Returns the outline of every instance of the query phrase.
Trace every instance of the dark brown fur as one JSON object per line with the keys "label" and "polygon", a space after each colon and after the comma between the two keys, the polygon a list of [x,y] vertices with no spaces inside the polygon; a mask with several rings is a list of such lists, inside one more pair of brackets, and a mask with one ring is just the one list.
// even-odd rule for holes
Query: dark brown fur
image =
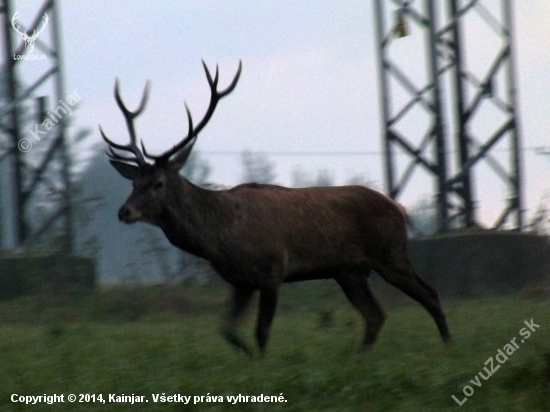
{"label": "dark brown fur", "polygon": [[[209,260],[220,275],[233,286],[233,294],[223,328],[224,334],[229,341],[247,352],[252,353],[235,332],[238,321],[242,316],[255,290],[260,290],[260,307],[257,330],[257,339],[261,351],[265,348],[280,289],[282,283],[314,279],[335,279],[366,322],[365,345],[372,345],[384,320],[384,313],[371,293],[367,283],[368,274],[374,269],[386,280],[422,304],[434,318],[445,341],[450,338],[437,293],[414,273],[407,254],[406,214],[403,207],[379,192],[360,186],[327,187],[294,189],[271,185],[244,184],[228,190],[210,191],[195,186],[170,168],[155,166],[145,173],[139,173],[134,179],[134,191],[119,213],[120,219],[129,223],[142,220],[159,226],[173,245],[188,252]],[[162,182],[161,188],[154,189],[156,182]]]}
{"label": "dark brown fur", "polygon": [[[189,134],[171,149],[156,157],[139,148],[133,122],[145,107],[148,94],[147,85],[137,110],[129,111],[120,98],[118,82],[115,82],[115,99],[126,120],[131,142],[126,145],[117,144],[108,139],[100,128],[103,139],[109,144],[111,163],[119,173],[133,182],[133,192],[119,211],[119,219],[127,223],[143,221],[159,226],[173,245],[185,251],[209,260],[220,275],[234,287],[223,327],[224,335],[230,342],[248,353],[253,353],[236,333],[236,328],[255,291],[259,289],[260,299],[256,336],[260,351],[264,351],[282,283],[314,279],[335,279],[351,302],[363,317],[366,325],[364,344],[369,346],[374,343],[385,318],[384,313],[370,291],[367,280],[373,268],[386,280],[423,305],[434,319],[444,340],[451,340],[437,292],[415,275],[407,254],[407,214],[402,206],[380,193],[360,186],[291,189],[273,185],[245,184],[229,190],[211,191],[197,187],[178,174],[186,162],[199,133],[212,116],[219,100],[230,93],[236,86],[242,67],[240,63],[234,79],[224,91],[218,91],[218,70],[213,77],[203,62],[211,93],[210,104],[202,120],[194,128],[189,108],[187,112],[189,124]],[[134,157],[124,157],[113,149],[132,153]],[[145,158],[155,161],[149,164]]]}

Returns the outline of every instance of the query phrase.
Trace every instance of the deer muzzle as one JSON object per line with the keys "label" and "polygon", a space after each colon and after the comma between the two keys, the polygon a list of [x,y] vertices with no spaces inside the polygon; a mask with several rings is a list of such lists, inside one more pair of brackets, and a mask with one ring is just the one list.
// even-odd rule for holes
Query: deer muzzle
{"label": "deer muzzle", "polygon": [[127,223],[131,223],[135,222],[139,219],[141,215],[137,210],[132,207],[127,205],[123,205],[119,210],[118,212],[118,216],[119,220],[124,222]]}

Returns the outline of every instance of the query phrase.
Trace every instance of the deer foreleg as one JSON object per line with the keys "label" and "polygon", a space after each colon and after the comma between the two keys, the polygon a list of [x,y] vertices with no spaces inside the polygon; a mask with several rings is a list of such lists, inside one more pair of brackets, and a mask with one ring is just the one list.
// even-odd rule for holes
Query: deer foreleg
{"label": "deer foreleg", "polygon": [[248,288],[239,288],[235,287],[231,296],[228,309],[222,327],[222,331],[223,335],[227,341],[251,356],[254,355],[252,351],[237,334],[238,321],[242,318],[250,302],[254,292],[254,289]]}

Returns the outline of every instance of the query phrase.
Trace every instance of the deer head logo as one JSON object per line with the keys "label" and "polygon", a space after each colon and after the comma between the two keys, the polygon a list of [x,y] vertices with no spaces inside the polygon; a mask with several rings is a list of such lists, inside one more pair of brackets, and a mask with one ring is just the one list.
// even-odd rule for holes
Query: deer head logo
{"label": "deer head logo", "polygon": [[26,29],[23,33],[20,29],[20,25],[16,21],[18,17],[18,11],[13,16],[11,23],[13,28],[22,38],[26,44],[25,46],[27,53],[32,53],[34,48],[35,42],[38,36],[44,29],[48,22],[49,18],[45,12],[42,17],[42,21],[41,26],[37,27],[33,32],[31,36],[28,35]]}

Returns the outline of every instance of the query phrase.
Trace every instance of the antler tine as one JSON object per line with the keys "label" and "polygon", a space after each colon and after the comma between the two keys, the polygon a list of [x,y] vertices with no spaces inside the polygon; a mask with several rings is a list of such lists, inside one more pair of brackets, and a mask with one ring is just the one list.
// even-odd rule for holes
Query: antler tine
{"label": "antler tine", "polygon": [[205,71],[206,77],[211,89],[216,90],[219,79],[219,65],[216,65],[216,69],[215,76],[214,80],[212,80],[211,74],[204,60],[202,60],[203,67]]}
{"label": "antler tine", "polygon": [[147,81],[139,106],[135,111],[130,111],[123,102],[120,93],[119,82],[117,78],[115,81],[114,94],[115,99],[125,118],[130,137],[130,143],[127,145],[123,145],[117,144],[108,139],[100,126],[100,131],[104,140],[110,145],[108,146],[121,150],[128,151],[134,154],[136,158],[132,159],[121,156],[117,154],[111,149],[111,151],[115,157],[111,157],[118,160],[135,161],[140,166],[147,164],[143,154],[140,150],[137,144],[137,139],[134,126],[134,119],[141,114],[145,107],[148,97],[151,82]]}
{"label": "antler tine", "polygon": [[137,163],[137,159],[135,158],[126,157],[121,155],[117,154],[111,146],[108,147],[110,152],[105,151],[105,152],[110,159],[116,160],[120,160],[128,162],[133,162]]}
{"label": "antler tine", "polygon": [[[130,145],[122,145],[115,143],[108,138],[105,134],[101,126],[99,126],[100,133],[104,141],[109,145],[108,147],[111,153],[106,153],[111,159],[118,160],[131,161],[136,163],[141,166],[146,164],[145,160],[139,151],[140,150],[135,151]],[[114,152],[113,148],[120,150],[132,152],[136,157],[134,158],[130,158],[122,156]]]}
{"label": "antler tine", "polygon": [[109,146],[109,149],[111,146],[121,150],[125,150],[125,146],[112,142],[105,134],[101,126],[102,125],[98,125],[101,135],[103,139]]}
{"label": "antler tine", "polygon": [[[191,112],[185,101],[184,103],[188,120],[188,130],[189,128],[188,136],[181,143],[182,147],[188,144],[191,139],[196,136],[193,132],[193,121],[192,117]],[[144,145],[143,141],[141,141],[142,150],[144,155],[148,158],[152,160],[161,161],[165,161],[169,159],[163,157],[163,155],[157,156],[152,155],[148,154]]]}
{"label": "antler tine", "polygon": [[220,98],[225,96],[232,92],[234,88],[235,88],[240,77],[241,72],[242,68],[242,64],[240,60],[238,70],[233,80],[227,88],[221,92],[219,92]]}
{"label": "antler tine", "polygon": [[188,135],[171,149],[158,156],[154,156],[148,155],[148,157],[157,161],[167,161],[175,154],[184,147],[195,137],[196,137],[208,122],[214,112],[219,100],[233,91],[239,79],[242,68],[242,63],[240,60],[238,69],[230,85],[224,90],[220,92],[217,89],[219,78],[219,70],[217,65],[216,68],[216,72],[213,80],[211,74],[204,60],[202,62],[211,92],[211,96],[209,106],[204,116],[195,128],[193,128],[190,110],[186,104],[186,109],[189,122],[189,130]]}
{"label": "antler tine", "polygon": [[146,157],[152,160],[154,160],[154,156],[148,154],[147,152],[144,144],[143,141],[140,141],[141,145],[142,152],[144,155]]}
{"label": "antler tine", "polygon": [[138,108],[134,111],[128,110],[122,99],[120,95],[119,81],[116,77],[115,82],[114,95],[115,99],[119,107],[126,117],[133,119],[140,115],[144,108],[147,101],[150,88],[150,82],[151,81],[147,80],[141,100]]}

